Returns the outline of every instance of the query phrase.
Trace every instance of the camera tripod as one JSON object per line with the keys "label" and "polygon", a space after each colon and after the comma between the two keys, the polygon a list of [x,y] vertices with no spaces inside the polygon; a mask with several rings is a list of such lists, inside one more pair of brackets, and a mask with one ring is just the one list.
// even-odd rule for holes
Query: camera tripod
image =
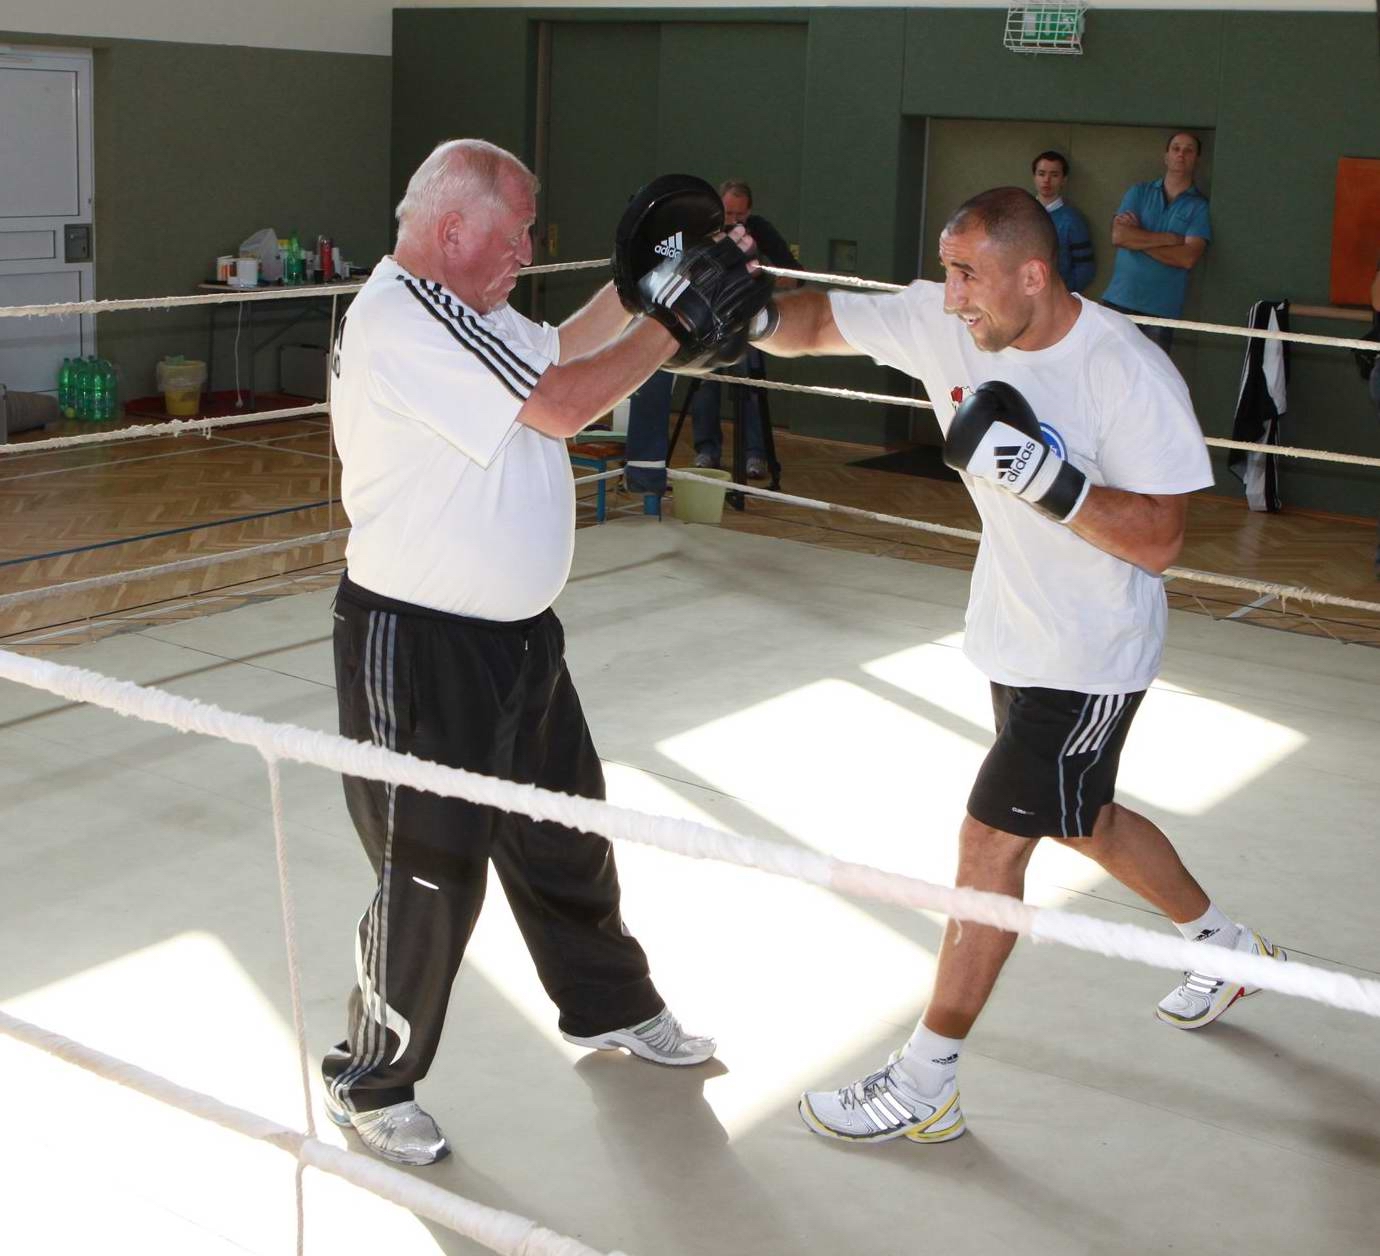
{"label": "camera tripod", "polygon": [[[769,489],[780,490],[781,467],[777,458],[766,389],[723,380],[723,396],[731,397],[731,419],[733,423],[732,476],[735,483],[746,483],[746,441],[743,399],[744,393],[749,391],[756,397],[762,426],[763,453],[769,472]],[[671,462],[694,397],[704,381],[704,377],[693,377],[679,412],[667,451],[667,466]],[[729,370],[743,378],[765,379],[764,362],[760,354],[750,353],[746,361]],[[745,494],[730,490],[724,499],[734,510],[745,510]]]}

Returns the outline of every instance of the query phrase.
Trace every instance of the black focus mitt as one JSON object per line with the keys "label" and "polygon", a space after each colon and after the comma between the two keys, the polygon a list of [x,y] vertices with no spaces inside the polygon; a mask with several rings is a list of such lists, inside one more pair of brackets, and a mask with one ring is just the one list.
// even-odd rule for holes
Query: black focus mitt
{"label": "black focus mitt", "polygon": [[674,366],[697,364],[712,353],[721,365],[732,359],[728,355],[742,352],[746,328],[771,298],[772,278],[748,266],[749,258],[734,240],[724,236],[718,240],[689,246],[676,258],[666,260],[643,276],[637,286],[640,312],[658,320],[674,336],[682,348],[667,364]]}
{"label": "black focus mitt", "polygon": [[631,314],[643,313],[645,308],[637,287],[642,278],[665,260],[677,258],[688,247],[705,242],[723,228],[723,205],[717,190],[703,180],[691,175],[669,174],[656,178],[631,197],[616,230],[612,263],[614,283],[623,306]]}

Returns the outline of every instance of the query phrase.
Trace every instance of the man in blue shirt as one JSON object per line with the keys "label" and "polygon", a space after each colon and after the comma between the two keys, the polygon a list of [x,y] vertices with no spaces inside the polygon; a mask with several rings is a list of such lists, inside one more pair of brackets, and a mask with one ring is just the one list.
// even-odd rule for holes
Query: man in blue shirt
{"label": "man in blue shirt", "polygon": [[[1126,313],[1178,319],[1183,313],[1189,272],[1203,256],[1211,237],[1208,200],[1192,182],[1201,153],[1201,141],[1191,132],[1175,132],[1168,141],[1164,155],[1165,174],[1159,179],[1133,185],[1126,193],[1113,220],[1112,241],[1117,247],[1114,274],[1103,296],[1103,304]],[[1169,353],[1174,329],[1145,326],[1142,330]]]}
{"label": "man in blue shirt", "polygon": [[1063,199],[1063,187],[1069,172],[1069,163],[1064,155],[1053,149],[1037,155],[1031,166],[1037,198],[1047,211],[1056,230],[1058,242],[1058,269],[1068,291],[1077,293],[1085,290],[1092,282],[1096,270],[1090,231],[1086,218]]}

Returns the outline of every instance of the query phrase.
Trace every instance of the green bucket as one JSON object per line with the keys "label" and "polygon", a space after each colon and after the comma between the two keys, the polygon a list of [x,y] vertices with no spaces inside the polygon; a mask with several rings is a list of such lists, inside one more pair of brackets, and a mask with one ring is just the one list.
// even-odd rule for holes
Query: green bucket
{"label": "green bucket", "polygon": [[682,522],[693,523],[718,524],[721,520],[727,486],[733,480],[730,471],[708,468],[693,468],[693,474],[725,482],[721,484],[706,484],[681,478],[675,478],[672,502],[674,517]]}

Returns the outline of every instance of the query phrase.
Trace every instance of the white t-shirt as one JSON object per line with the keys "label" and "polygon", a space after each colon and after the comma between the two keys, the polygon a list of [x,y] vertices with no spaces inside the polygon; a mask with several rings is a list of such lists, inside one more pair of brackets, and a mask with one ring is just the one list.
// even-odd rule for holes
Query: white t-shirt
{"label": "white t-shirt", "polygon": [[342,500],[352,525],[346,555],[351,580],[380,595],[441,611],[498,621],[525,619],[549,608],[568,578],[574,543],[574,483],[564,442],[517,422],[515,417],[545,369],[559,357],[558,330],[526,319],[505,304],[481,316],[439,283],[417,279],[387,256],[376,267],[342,322],[333,361],[332,422],[342,462]]}
{"label": "white t-shirt", "polygon": [[[1040,420],[1048,445],[1086,474],[1091,483],[1147,494],[1182,494],[1214,484],[1210,461],[1185,383],[1168,358],[1125,317],[1085,299],[1074,327],[1059,343],[1040,351],[979,351],[961,320],[943,312],[943,285],[918,281],[895,295],[831,293],[832,310],[841,335],[858,350],[922,380],[945,434],[959,402],[981,383],[997,379],[1018,388]],[[965,474],[963,478],[982,517],[983,528],[966,617],[965,654],[997,683],[1102,693],[1132,692],[1147,688],[1159,669],[1167,614],[1161,579],[1090,544],[997,485]]]}

